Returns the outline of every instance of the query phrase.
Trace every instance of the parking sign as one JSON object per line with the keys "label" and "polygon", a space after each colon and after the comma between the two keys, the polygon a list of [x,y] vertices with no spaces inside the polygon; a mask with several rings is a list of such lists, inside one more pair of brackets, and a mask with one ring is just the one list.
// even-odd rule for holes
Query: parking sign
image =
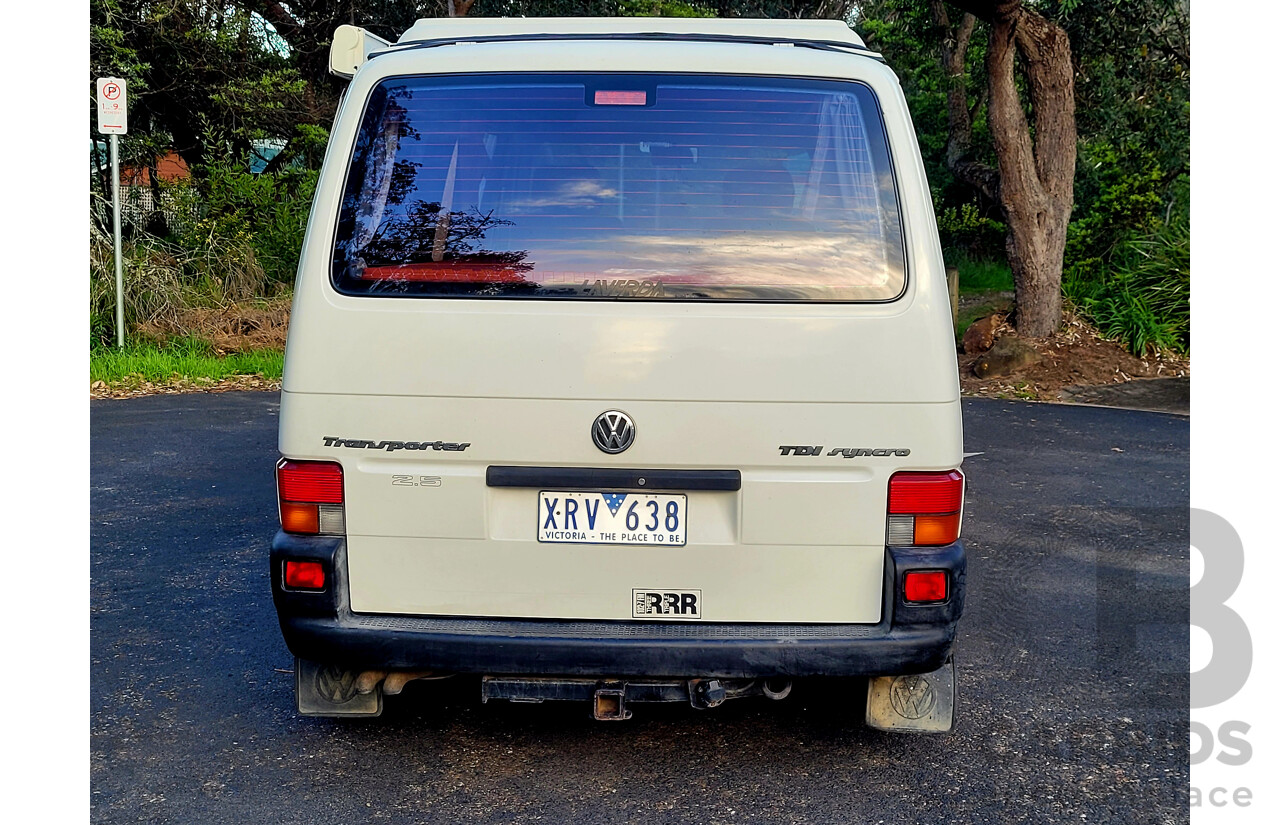
{"label": "parking sign", "polygon": [[127,134],[127,87],[124,78],[97,78],[97,96],[98,132],[105,134]]}

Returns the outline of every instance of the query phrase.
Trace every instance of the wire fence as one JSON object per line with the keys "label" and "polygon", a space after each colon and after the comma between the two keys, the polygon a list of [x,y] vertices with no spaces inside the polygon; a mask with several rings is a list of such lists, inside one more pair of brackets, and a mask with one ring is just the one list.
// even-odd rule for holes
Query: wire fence
{"label": "wire fence", "polygon": [[[188,229],[200,218],[199,207],[195,200],[176,188],[168,186],[161,189],[158,201],[153,190],[149,186],[124,185],[120,190],[122,232],[131,235],[151,231],[161,219],[169,232],[179,234]],[[112,225],[112,205],[110,197],[94,192],[91,201],[91,211],[99,225],[109,229]]]}

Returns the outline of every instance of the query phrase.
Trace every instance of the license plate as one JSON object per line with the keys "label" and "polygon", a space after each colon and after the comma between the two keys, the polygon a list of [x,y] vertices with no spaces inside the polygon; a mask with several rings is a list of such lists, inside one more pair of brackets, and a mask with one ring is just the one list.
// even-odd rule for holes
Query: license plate
{"label": "license plate", "polygon": [[679,494],[646,494],[610,492],[539,491],[538,540],[545,543],[568,543],[683,546],[686,542],[687,496]]}

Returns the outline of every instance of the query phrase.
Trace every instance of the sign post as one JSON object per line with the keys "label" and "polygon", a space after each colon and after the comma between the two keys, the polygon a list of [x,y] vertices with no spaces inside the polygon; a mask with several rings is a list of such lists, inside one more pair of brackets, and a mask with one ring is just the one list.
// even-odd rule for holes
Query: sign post
{"label": "sign post", "polygon": [[117,78],[98,78],[97,83],[98,132],[110,135],[110,150],[111,158],[115,272],[116,276],[116,323],[118,348],[124,348],[124,315],[121,228],[121,209],[119,187],[119,164],[118,141],[119,135],[127,133],[127,86],[125,80]]}

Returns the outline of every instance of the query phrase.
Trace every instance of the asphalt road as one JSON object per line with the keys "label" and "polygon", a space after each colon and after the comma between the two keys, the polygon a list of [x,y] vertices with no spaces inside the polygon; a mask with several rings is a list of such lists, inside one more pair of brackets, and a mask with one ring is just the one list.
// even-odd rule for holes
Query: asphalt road
{"label": "asphalt road", "polygon": [[787,701],[739,700],[707,712],[684,706],[641,706],[627,723],[596,723],[579,704],[481,705],[474,680],[411,684],[376,721],[346,722],[300,718],[293,712],[291,658],[280,637],[268,587],[267,546],[275,528],[273,477],[278,401],[273,393],[231,393],[91,402],[91,801],[94,822],[353,823],[371,821],[472,823],[543,822],[747,823],[1088,822],[1164,823],[1186,819],[1187,801],[1189,427],[1187,418],[1154,413],[974,400],[965,403],[968,492],[965,533],[970,554],[969,596],[956,653],[960,694],[957,730],[946,736],[887,735],[862,726],[862,684],[855,681],[800,682]]}

